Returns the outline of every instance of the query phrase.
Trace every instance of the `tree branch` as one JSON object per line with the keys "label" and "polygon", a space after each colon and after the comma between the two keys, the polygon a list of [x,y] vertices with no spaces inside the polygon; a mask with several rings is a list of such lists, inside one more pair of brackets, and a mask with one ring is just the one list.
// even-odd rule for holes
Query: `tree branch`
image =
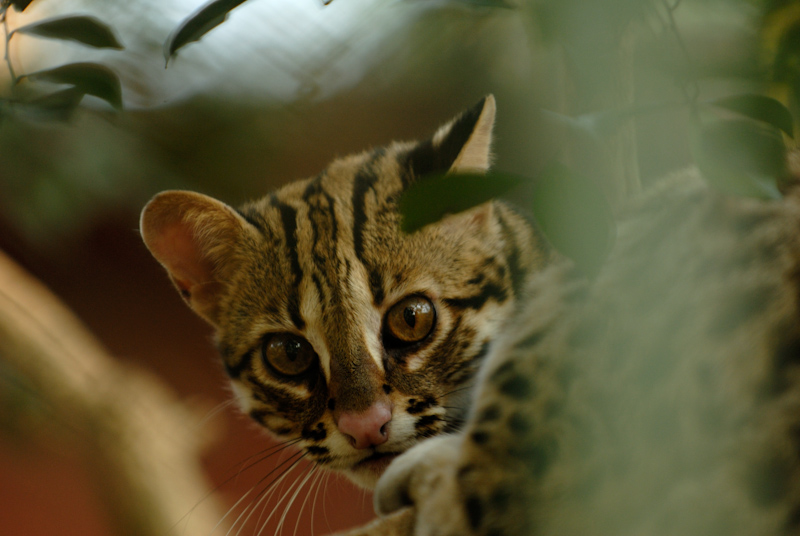
{"label": "tree branch", "polygon": [[[200,464],[200,452],[210,438],[200,438],[193,425],[198,419],[167,386],[149,374],[116,361],[68,309],[40,283],[0,252],[0,382],[22,384],[36,396],[37,405],[45,410],[45,419],[17,419],[17,428],[22,427],[23,439],[61,443],[66,440],[77,441],[98,490],[98,497],[105,502],[117,534],[129,536],[146,536],[176,534],[207,534],[222,518],[222,509],[211,499],[201,500],[208,485]],[[19,405],[11,402],[11,408],[0,408],[4,414]],[[7,394],[0,397],[0,404],[9,402]]]}

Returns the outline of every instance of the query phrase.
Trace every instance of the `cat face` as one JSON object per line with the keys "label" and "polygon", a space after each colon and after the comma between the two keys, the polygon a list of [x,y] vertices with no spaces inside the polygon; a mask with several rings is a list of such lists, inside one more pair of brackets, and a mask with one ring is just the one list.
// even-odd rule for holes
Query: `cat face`
{"label": "cat face", "polygon": [[401,143],[337,160],[317,177],[289,184],[271,195],[235,210],[218,201],[192,192],[165,192],[155,197],[143,211],[141,229],[146,245],[167,270],[187,303],[215,327],[218,348],[243,410],[281,439],[296,439],[306,457],[327,468],[343,471],[361,485],[372,487],[392,458],[425,438],[457,428],[466,416],[468,388],[501,323],[510,313],[525,275],[546,258],[525,221],[502,203],[489,203],[409,234],[401,233],[396,199],[408,185],[428,174],[449,171],[478,171],[487,169],[495,102],[491,96],[441,128],[429,142]]}

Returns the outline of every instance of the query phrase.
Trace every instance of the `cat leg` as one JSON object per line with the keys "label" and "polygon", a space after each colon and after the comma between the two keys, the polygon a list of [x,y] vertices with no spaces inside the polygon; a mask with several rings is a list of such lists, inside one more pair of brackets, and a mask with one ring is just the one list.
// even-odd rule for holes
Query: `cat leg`
{"label": "cat leg", "polygon": [[460,456],[461,435],[449,435],[431,438],[405,453],[392,463],[382,477],[375,492],[375,510],[382,516],[413,505],[414,512],[413,535],[418,536],[440,534],[470,534],[464,511],[455,503],[460,495],[456,475],[457,468],[455,462]]}
{"label": "cat leg", "polygon": [[367,524],[344,532],[337,533],[332,536],[413,536],[414,509],[410,508],[402,508],[387,515],[374,520]]}
{"label": "cat leg", "polygon": [[492,450],[474,442],[475,431],[469,438],[469,431],[465,434],[441,436],[426,441],[397,458],[389,467],[379,482],[375,494],[375,509],[381,516],[412,507],[414,514],[412,535],[417,536],[509,535],[529,533],[530,498],[530,471],[514,460],[500,460]]}

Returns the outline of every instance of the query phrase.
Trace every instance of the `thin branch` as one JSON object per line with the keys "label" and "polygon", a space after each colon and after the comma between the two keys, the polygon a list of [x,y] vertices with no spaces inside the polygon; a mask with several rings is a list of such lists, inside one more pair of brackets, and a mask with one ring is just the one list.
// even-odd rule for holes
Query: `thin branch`
{"label": "thin branch", "polygon": [[682,1],[683,0],[676,0],[674,4],[671,6],[667,6],[668,10],[672,11],[673,13],[678,8]]}
{"label": "thin branch", "polygon": [[2,19],[5,42],[5,52],[4,57],[11,79],[12,88],[17,85],[18,79],[13,66],[10,55],[10,42],[14,32],[9,32],[7,17],[8,13],[7,9],[2,12]]}
{"label": "thin branch", "polygon": [[[669,4],[668,0],[662,0],[662,4],[664,5],[668,19],[668,28],[673,34],[684,57],[690,73],[695,72],[693,59],[679,30],[674,14],[683,0],[675,0],[674,4]],[[694,108],[699,96],[699,89],[696,79],[691,82],[692,92],[690,93],[686,83],[681,83],[680,87],[685,96],[690,107]]]}

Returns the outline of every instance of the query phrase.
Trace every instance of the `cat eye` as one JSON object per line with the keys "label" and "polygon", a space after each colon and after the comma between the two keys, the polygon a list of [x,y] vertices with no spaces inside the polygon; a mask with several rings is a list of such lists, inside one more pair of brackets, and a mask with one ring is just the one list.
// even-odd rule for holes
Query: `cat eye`
{"label": "cat eye", "polygon": [[421,341],[431,332],[435,322],[435,310],[431,301],[423,296],[408,296],[396,304],[388,312],[385,319],[385,334],[402,343],[411,343]]}
{"label": "cat eye", "polygon": [[296,376],[302,374],[308,370],[314,362],[316,355],[311,345],[302,337],[288,333],[278,333],[267,337],[262,346],[262,359],[267,367],[285,376]]}

